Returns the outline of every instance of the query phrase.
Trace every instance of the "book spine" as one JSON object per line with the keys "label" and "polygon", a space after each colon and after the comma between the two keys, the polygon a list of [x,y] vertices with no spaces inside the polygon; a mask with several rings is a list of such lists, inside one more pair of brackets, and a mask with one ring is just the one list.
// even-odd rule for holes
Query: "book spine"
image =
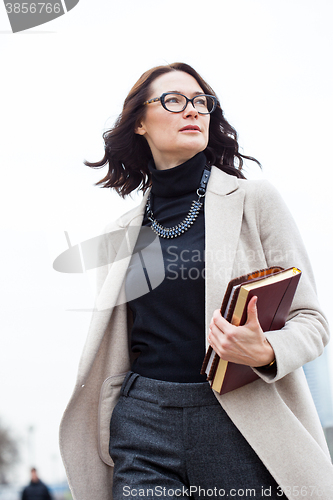
{"label": "book spine", "polygon": [[207,375],[207,380],[213,380],[215,376],[219,363],[221,359],[215,352],[211,367],[208,374]]}
{"label": "book spine", "polygon": [[231,321],[235,307],[240,291],[240,287],[236,289],[231,301],[229,307],[224,316],[224,317],[228,322],[232,322]]}
{"label": "book spine", "polygon": [[207,366],[210,360],[211,355],[213,350],[211,346],[209,346],[205,355],[203,363],[201,369],[200,374],[203,375],[206,373]]}

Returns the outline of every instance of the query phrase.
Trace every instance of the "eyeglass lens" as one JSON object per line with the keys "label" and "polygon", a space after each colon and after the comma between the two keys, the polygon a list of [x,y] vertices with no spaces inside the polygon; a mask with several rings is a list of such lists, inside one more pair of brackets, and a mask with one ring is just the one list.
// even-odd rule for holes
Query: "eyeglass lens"
{"label": "eyeglass lens", "polygon": [[[167,93],[164,97],[164,104],[167,110],[173,112],[179,112],[185,109],[187,102],[185,96],[178,94]],[[211,112],[214,107],[215,103],[213,98],[207,95],[200,95],[195,97],[193,101],[194,106],[199,113],[206,114]]]}

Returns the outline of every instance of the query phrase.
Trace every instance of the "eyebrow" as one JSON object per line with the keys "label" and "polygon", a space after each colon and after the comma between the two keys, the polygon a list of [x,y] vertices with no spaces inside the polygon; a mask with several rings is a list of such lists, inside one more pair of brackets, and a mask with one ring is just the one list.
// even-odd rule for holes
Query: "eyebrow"
{"label": "eyebrow", "polygon": [[[166,92],[169,93],[178,93],[184,95],[183,92],[176,90],[170,90]],[[192,93],[194,94],[192,95],[201,95],[206,93],[203,91],[197,91]]]}

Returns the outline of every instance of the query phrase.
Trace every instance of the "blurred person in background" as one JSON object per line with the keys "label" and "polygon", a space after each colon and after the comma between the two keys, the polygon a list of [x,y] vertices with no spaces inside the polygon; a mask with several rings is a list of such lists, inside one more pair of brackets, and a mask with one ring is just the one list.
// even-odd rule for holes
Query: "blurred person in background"
{"label": "blurred person in background", "polygon": [[53,500],[49,490],[45,484],[39,479],[36,468],[31,468],[31,480],[29,485],[25,487],[22,493],[21,500]]}

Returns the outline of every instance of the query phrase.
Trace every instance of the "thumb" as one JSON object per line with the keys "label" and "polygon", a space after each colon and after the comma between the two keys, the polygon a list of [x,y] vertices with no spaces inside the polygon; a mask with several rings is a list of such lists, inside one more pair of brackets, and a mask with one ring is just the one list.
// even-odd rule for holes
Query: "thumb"
{"label": "thumb", "polygon": [[257,296],[255,296],[251,298],[248,304],[247,311],[247,319],[246,324],[253,323],[259,323],[258,317],[257,306]]}

